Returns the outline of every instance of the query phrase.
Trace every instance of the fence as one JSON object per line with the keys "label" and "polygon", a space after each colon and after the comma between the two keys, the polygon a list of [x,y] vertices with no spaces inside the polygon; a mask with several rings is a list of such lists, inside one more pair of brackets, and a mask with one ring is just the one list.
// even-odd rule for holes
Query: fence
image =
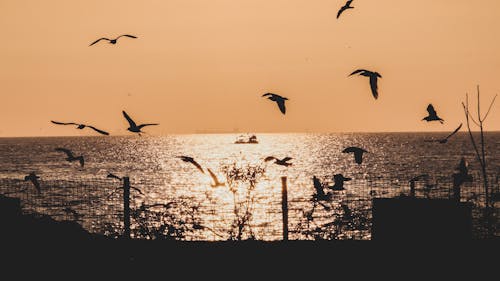
{"label": "fence", "polygon": [[[235,206],[228,206],[224,214],[222,206],[214,201],[185,198],[167,202],[160,200],[156,202],[147,199],[136,189],[130,189],[130,201],[122,199],[127,198],[127,191],[122,190],[125,182],[112,179],[94,179],[83,182],[76,180],[58,180],[48,181],[40,180],[42,192],[38,193],[29,181],[0,179],[0,194],[21,199],[23,212],[46,214],[57,220],[67,220],[76,221],[89,231],[113,237],[128,236],[135,238],[158,239],[205,240],[249,239],[280,240],[284,238],[292,240],[349,239],[366,240],[371,238],[371,211],[373,198],[394,198],[402,195],[420,198],[454,198],[451,176],[442,176],[422,178],[412,183],[393,178],[375,177],[362,178],[345,185],[345,190],[331,192],[332,196],[330,200],[314,200],[312,182],[306,195],[295,196],[294,179],[288,180],[288,188],[282,188],[289,194],[278,192],[277,196],[269,196],[263,204],[263,195],[247,193],[245,210],[236,212],[236,200],[228,200],[224,205],[230,205],[232,201]],[[493,228],[493,235],[499,236],[498,205],[494,205],[493,219],[486,220],[484,215],[485,205],[484,191],[478,174],[473,174],[474,181],[463,185],[461,192],[461,202],[471,202],[473,209],[473,236],[479,239],[486,238],[492,233],[487,230]],[[499,189],[498,176],[489,179],[494,191],[498,194]],[[127,205],[131,206],[129,212],[123,212]],[[281,186],[281,182],[277,178],[275,184]],[[217,219],[224,215],[231,219]],[[284,199],[288,201],[282,205]]]}

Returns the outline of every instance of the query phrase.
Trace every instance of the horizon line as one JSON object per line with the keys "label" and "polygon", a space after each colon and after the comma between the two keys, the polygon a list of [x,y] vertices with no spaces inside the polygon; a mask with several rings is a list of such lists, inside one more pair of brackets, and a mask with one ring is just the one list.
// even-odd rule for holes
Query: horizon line
{"label": "horizon line", "polygon": [[[391,134],[410,133],[414,134],[435,133],[449,133],[449,131],[334,131],[330,132],[318,131],[298,131],[276,132],[244,132],[222,131],[218,132],[214,131],[215,132],[203,132],[181,133],[153,134],[155,135],[144,135],[141,137],[157,137],[177,135],[230,135],[273,134],[380,134],[384,133]],[[103,137],[103,138],[112,136],[121,137],[133,137],[136,135],[130,134],[111,134],[108,136],[94,135],[88,134],[90,135],[41,135],[19,136],[0,136],[0,139],[5,138],[41,138],[64,137]],[[483,130],[484,133],[500,133],[500,130]],[[480,130],[472,130],[471,133],[480,133]],[[460,133],[468,133],[468,131],[457,132]]]}

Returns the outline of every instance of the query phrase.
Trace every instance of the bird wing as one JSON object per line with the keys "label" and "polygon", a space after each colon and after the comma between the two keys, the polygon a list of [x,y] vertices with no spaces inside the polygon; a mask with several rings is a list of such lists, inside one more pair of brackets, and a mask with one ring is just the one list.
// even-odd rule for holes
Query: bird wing
{"label": "bird wing", "polygon": [[448,135],[445,139],[447,139],[454,135],[455,134],[461,129],[462,125],[462,122],[453,132]]}
{"label": "bird wing", "polygon": [[146,126],[158,125],[160,124],[154,123],[150,123],[146,124],[142,124],[137,127],[140,129]]}
{"label": "bird wing", "polygon": [[346,8],[346,6],[344,6],[340,8],[337,14],[337,18],[336,16],[337,20],[341,14]]}
{"label": "bird wing", "polygon": [[59,122],[51,120],[52,123],[60,125],[79,125],[79,124],[71,122],[66,123],[64,122]]}
{"label": "bird wing", "polygon": [[220,183],[219,182],[216,176],[212,171],[210,168],[207,168],[208,171],[214,182],[214,184]]}
{"label": "bird wing", "polygon": [[366,72],[368,71],[363,69],[360,69],[356,70],[349,75],[349,76],[359,73]]}
{"label": "bird wing", "polygon": [[116,40],[121,37],[126,36],[124,37],[137,38],[137,37],[132,35],[126,34],[122,34],[124,35],[121,35],[117,37],[116,37],[115,41]]}
{"label": "bird wing", "polygon": [[429,114],[429,115],[433,116],[431,115],[437,115],[437,114],[432,104],[429,104],[427,108],[427,110]]}
{"label": "bird wing", "polygon": [[54,149],[57,151],[60,151],[66,153],[66,155],[70,158],[74,158],[74,156],[72,152],[68,149],[57,147],[59,148]]}
{"label": "bird wing", "polygon": [[376,75],[371,75],[370,78],[370,85],[373,97],[376,99],[378,98],[378,91],[377,80],[378,80]]}
{"label": "bird wing", "polygon": [[314,176],[313,178],[314,188],[315,188],[318,195],[324,195],[324,192],[323,187],[321,183],[318,178]]}
{"label": "bird wing", "polygon": [[270,93],[266,93],[261,96],[263,97],[270,96],[274,96],[274,94]]}
{"label": "bird wing", "polygon": [[121,180],[121,178],[111,173],[108,173],[107,178],[113,178]]}
{"label": "bird wing", "polygon": [[359,150],[354,152],[355,161],[357,164],[361,164],[362,163],[362,159],[363,151]]}
{"label": "bird wing", "polygon": [[285,100],[283,99],[279,99],[276,101],[281,112],[284,114],[286,113],[285,102]]}
{"label": "bird wing", "polygon": [[106,38],[102,37],[104,38],[100,38],[95,41],[88,46],[91,46],[102,40],[106,40],[110,41],[110,39]]}
{"label": "bird wing", "polygon": [[135,123],[125,111],[122,111],[123,114],[126,119],[129,123],[130,127],[137,127],[136,123]]}
{"label": "bird wing", "polygon": [[276,159],[274,156],[269,156],[265,158],[264,161],[266,162]]}
{"label": "bird wing", "polygon": [[346,148],[341,152],[346,153],[350,153],[354,152],[359,148],[355,147],[348,147]]}
{"label": "bird wing", "polygon": [[101,134],[105,135],[109,135],[109,133],[105,131],[98,129],[92,126],[86,126]]}
{"label": "bird wing", "polygon": [[84,165],[84,160],[83,156],[79,156],[79,157],[74,158],[77,159],[78,159],[81,167],[85,166]]}
{"label": "bird wing", "polygon": [[288,157],[286,157],[281,160],[284,162],[286,162],[293,159],[294,158]]}
{"label": "bird wing", "polygon": [[196,161],[192,159],[192,160],[188,162],[190,162],[194,165],[195,165],[197,169],[201,171],[203,173],[205,173],[203,169],[200,164],[196,162]]}

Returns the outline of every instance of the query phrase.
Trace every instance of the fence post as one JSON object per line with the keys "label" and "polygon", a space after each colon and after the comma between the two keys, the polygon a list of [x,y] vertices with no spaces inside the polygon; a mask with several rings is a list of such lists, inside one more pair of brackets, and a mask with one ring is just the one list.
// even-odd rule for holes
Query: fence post
{"label": "fence post", "polygon": [[281,176],[282,184],[282,206],[283,226],[283,241],[288,241],[288,208],[287,189],[287,177],[283,176],[282,178]]}
{"label": "fence post", "polygon": [[124,238],[129,239],[130,237],[130,184],[129,177],[124,177],[123,180],[123,201],[124,215],[123,219],[124,225],[124,232],[123,234]]}

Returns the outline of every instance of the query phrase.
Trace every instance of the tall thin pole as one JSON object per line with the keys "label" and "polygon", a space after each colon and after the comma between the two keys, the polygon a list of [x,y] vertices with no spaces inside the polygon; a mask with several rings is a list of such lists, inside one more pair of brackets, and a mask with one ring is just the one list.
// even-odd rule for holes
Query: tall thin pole
{"label": "tall thin pole", "polygon": [[282,206],[283,226],[283,241],[288,241],[288,208],[287,189],[287,177],[283,176],[282,178],[281,176],[282,184]]}
{"label": "tall thin pole", "polygon": [[123,235],[126,239],[130,238],[130,184],[129,177],[124,177],[123,180],[123,199],[124,215],[123,219],[124,223],[124,231]]}

